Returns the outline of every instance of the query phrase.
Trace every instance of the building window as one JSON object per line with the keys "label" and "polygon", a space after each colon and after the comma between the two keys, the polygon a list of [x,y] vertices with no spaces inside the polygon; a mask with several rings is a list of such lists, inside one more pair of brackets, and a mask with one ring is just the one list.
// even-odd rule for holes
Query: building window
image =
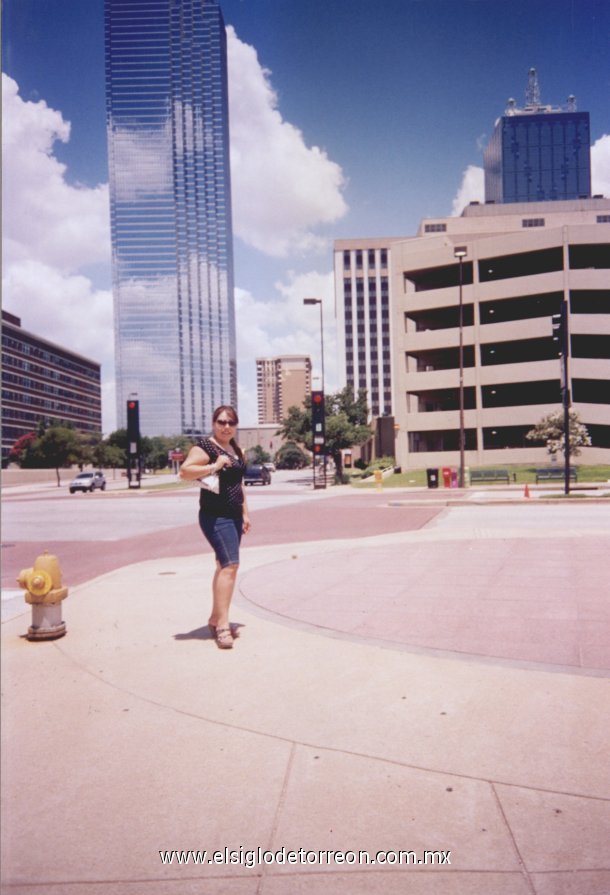
{"label": "building window", "polygon": [[526,228],[539,227],[545,227],[545,218],[532,218],[530,219],[522,219],[522,227]]}
{"label": "building window", "polygon": [[343,264],[345,269],[350,269],[350,258],[351,260],[350,251],[346,249],[343,253]]}
{"label": "building window", "polygon": [[596,219],[597,223],[610,223],[610,215],[607,215],[603,214],[601,215],[597,215]]}
{"label": "building window", "polygon": [[438,232],[446,232],[447,228],[446,223],[433,223],[429,224],[425,224],[424,229],[425,233]]}

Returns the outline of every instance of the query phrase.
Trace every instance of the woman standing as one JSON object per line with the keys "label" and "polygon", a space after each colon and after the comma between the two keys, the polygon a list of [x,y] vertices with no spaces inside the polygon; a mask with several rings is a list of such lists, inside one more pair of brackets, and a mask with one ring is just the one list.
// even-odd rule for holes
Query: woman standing
{"label": "woman standing", "polygon": [[213,605],[208,624],[219,648],[228,649],[233,648],[233,635],[229,623],[229,611],[239,565],[239,550],[242,533],[249,532],[250,525],[243,481],[245,470],[245,458],[235,439],[235,431],[238,424],[238,418],[233,406],[223,405],[215,410],[213,416],[213,432],[211,436],[199,439],[197,445],[193,446],[180,469],[180,478],[190,481],[215,473],[219,475],[220,486],[218,494],[201,488],[200,494],[199,523],[203,533],[215,552],[216,558],[216,569],[213,581]]}

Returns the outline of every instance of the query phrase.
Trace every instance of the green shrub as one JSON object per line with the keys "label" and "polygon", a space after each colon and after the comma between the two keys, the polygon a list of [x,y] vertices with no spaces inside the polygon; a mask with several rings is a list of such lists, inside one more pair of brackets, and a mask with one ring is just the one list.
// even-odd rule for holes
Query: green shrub
{"label": "green shrub", "polygon": [[382,457],[375,460],[367,466],[362,476],[365,477],[371,475],[377,470],[382,470],[395,467],[395,459],[392,457]]}

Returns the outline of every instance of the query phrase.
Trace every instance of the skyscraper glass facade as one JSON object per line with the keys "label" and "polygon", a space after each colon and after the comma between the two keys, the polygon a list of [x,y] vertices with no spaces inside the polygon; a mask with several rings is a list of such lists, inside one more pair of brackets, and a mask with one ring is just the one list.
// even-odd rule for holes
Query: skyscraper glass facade
{"label": "skyscraper glass facade", "polygon": [[505,115],[498,121],[485,154],[485,198],[487,202],[505,203],[565,200],[589,197],[591,188],[590,165],[590,137],[589,116],[588,112],[539,111]]}
{"label": "skyscraper glass facade", "polygon": [[216,0],[106,0],[105,18],[107,128],[109,155],[118,424],[125,425],[126,400],[135,392],[139,397],[141,432],[146,435],[202,432],[208,430],[215,405],[237,402],[226,39],[224,20]]}

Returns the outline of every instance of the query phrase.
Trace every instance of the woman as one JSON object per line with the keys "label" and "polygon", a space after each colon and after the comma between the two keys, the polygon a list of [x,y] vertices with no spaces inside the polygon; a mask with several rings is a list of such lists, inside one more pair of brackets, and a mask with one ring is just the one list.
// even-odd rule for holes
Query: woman
{"label": "woman", "polygon": [[201,488],[199,522],[203,533],[215,552],[216,558],[216,570],[213,581],[213,605],[208,624],[219,648],[232,649],[234,635],[229,624],[229,611],[239,564],[239,548],[242,534],[249,531],[250,525],[243,481],[246,463],[243,453],[235,441],[235,431],[238,424],[238,418],[233,406],[223,405],[215,410],[213,416],[213,432],[210,437],[202,438],[191,449],[180,469],[180,478],[190,481],[215,473],[219,474],[220,490],[218,494]]}

